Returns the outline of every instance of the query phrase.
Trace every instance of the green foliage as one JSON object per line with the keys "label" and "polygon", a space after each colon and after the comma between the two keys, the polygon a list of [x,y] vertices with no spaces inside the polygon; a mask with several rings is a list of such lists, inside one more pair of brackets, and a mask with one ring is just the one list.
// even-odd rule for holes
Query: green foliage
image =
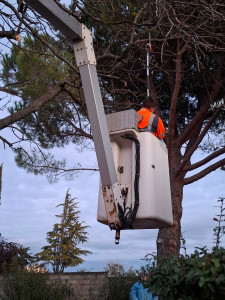
{"label": "green foliage", "polygon": [[138,279],[134,277],[124,276],[120,276],[116,277],[109,277],[108,280],[108,284],[109,294],[107,299],[110,300],[128,300],[129,298],[129,296],[130,290],[132,286],[137,280]]}
{"label": "green foliage", "polygon": [[77,211],[77,204],[79,203],[74,202],[75,198],[71,198],[68,190],[66,194],[65,201],[63,204],[57,205],[63,207],[63,212],[59,215],[55,215],[60,219],[60,223],[56,223],[53,228],[53,231],[47,232],[47,240],[49,245],[42,247],[43,251],[35,255],[37,261],[43,261],[51,264],[55,273],[63,272],[66,267],[72,266],[76,266],[80,264],[84,261],[80,256],[90,254],[91,252],[87,250],[83,250],[78,247],[78,244],[88,242],[87,233],[86,229],[90,226],[83,225],[83,222],[79,222],[79,211]]}
{"label": "green foliage", "polygon": [[0,273],[2,273],[5,269],[9,269],[14,259],[15,260],[16,259],[18,265],[23,267],[32,262],[33,258],[28,252],[30,248],[25,248],[21,245],[16,243],[11,242],[7,242],[5,239],[0,236]]}
{"label": "green foliage", "polygon": [[48,274],[44,273],[38,273],[28,272],[23,268],[15,262],[11,265],[10,272],[4,272],[1,281],[1,285],[2,291],[0,297],[0,299],[5,300],[63,300],[70,299],[73,295],[73,291],[71,287],[67,283],[63,283],[60,281],[48,281]]}
{"label": "green foliage", "polygon": [[104,268],[104,271],[108,272],[108,276],[112,277],[119,276],[123,276],[125,273],[124,267],[120,264],[116,263],[109,263],[108,262],[107,267]]}
{"label": "green foliage", "polygon": [[[43,151],[39,151],[39,148],[31,147],[30,152],[29,154],[25,149],[19,147],[16,149],[14,149],[16,156],[15,160],[18,166],[26,168],[26,169],[28,173],[32,173],[36,175],[41,174],[41,175],[46,174],[47,174],[47,178],[49,179],[49,182],[53,182],[57,180],[55,175],[55,170],[61,170],[65,167],[66,163],[65,160],[57,161],[51,153],[44,153]],[[49,165],[51,165],[52,169],[48,170],[45,164],[43,164],[43,161]]]}
{"label": "green foliage", "polygon": [[145,255],[146,266],[141,269],[148,274],[149,274],[148,281],[146,285],[158,295],[164,297],[169,300],[192,300],[190,299],[202,300],[225,299],[225,248],[219,247],[223,233],[221,230],[225,227],[222,225],[224,221],[224,198],[220,197],[218,201],[220,204],[220,212],[214,220],[219,223],[214,230],[214,234],[216,237],[216,246],[209,253],[206,247],[196,248],[195,252],[189,256],[187,255],[184,237],[181,235],[181,244],[183,244],[185,255],[180,255],[180,257],[172,257],[166,260],[158,260],[157,256],[149,254]]}
{"label": "green foliage", "polygon": [[[39,40],[34,38],[29,34],[23,39],[23,44],[13,45],[11,51],[11,55],[7,54],[3,57],[2,63],[3,67],[3,81],[7,84],[12,84],[11,88],[15,90],[20,86],[20,96],[24,101],[23,105],[27,103],[27,101],[34,99],[42,95],[48,88],[61,81],[68,73],[68,69],[62,61],[52,54],[52,52]],[[54,47],[55,41],[48,35],[42,36],[51,46]],[[13,111],[17,111],[17,107],[14,107]]]}
{"label": "green foliage", "polygon": [[109,263],[111,264],[107,264],[107,267],[103,269],[108,273],[108,288],[109,294],[107,299],[110,300],[116,300],[114,299],[121,300],[125,300],[129,299],[129,295],[131,287],[136,280],[137,282],[136,273],[137,272],[134,272],[132,266],[126,273],[123,266],[117,263]]}
{"label": "green foliage", "polygon": [[[48,91],[55,86],[60,86],[71,73],[71,69],[63,60],[67,60],[72,63],[74,56],[72,46],[68,49],[68,42],[61,35],[52,37],[42,33],[39,40],[28,34],[23,38],[23,42],[12,46],[11,53],[6,53],[1,61],[3,68],[2,80],[9,88],[9,90],[20,98],[13,102],[13,106],[8,109],[11,115],[22,110],[35,100],[42,96]],[[70,95],[66,93],[60,95],[56,97],[50,102],[44,105],[34,113],[18,121],[17,125],[23,135],[23,140],[28,140],[37,143],[39,152],[41,148],[49,149],[55,146],[62,147],[70,142],[79,143],[83,138],[74,134],[74,127],[82,122],[84,110],[74,104],[74,99],[78,97],[78,92],[72,85],[66,88]],[[27,168],[27,164],[23,164],[26,158],[19,161],[19,156],[17,158],[18,165]],[[57,50],[58,57],[49,48]],[[76,117],[77,113],[82,111],[81,116]],[[30,152],[29,162],[31,157],[35,159]]]}
{"label": "green foliage", "polygon": [[211,253],[208,253],[205,247],[197,249],[194,254],[187,258],[183,257],[178,258],[172,257],[168,260],[161,261],[158,265],[152,268],[149,273],[150,275],[146,286],[151,288],[158,296],[162,296],[172,300],[180,299],[185,300],[189,300],[194,299],[198,300],[219,299],[224,299],[225,295],[225,248],[214,248]]}
{"label": "green foliage", "polygon": [[225,222],[225,212],[224,214],[225,208],[224,206],[225,202],[225,198],[221,197],[218,197],[220,198],[216,201],[220,203],[220,206],[216,206],[220,208],[220,210],[219,214],[215,215],[217,216],[212,219],[217,222],[217,226],[214,229],[214,234],[216,243],[216,247],[219,247],[221,242],[221,238],[224,236],[225,232],[225,226],[221,224],[224,222]]}

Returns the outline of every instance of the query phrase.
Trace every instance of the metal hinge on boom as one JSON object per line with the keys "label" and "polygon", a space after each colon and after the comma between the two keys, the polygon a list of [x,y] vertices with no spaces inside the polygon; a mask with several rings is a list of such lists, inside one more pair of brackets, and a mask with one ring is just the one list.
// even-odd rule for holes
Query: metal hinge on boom
{"label": "metal hinge on boom", "polygon": [[129,188],[116,183],[112,185],[102,186],[102,192],[105,205],[106,213],[108,221],[108,224],[111,230],[116,230],[115,243],[119,245],[120,233],[120,229],[124,229],[124,225],[121,221],[120,219],[119,206],[123,201],[124,203],[124,199],[127,195],[128,189]]}

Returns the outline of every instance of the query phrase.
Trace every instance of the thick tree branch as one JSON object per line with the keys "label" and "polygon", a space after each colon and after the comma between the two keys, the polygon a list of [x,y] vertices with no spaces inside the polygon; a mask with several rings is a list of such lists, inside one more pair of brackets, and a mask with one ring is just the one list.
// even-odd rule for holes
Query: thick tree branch
{"label": "thick tree branch", "polygon": [[13,30],[9,30],[11,31],[0,31],[0,38],[4,38],[13,39],[19,41],[21,38],[19,34]]}
{"label": "thick tree branch", "polygon": [[177,43],[177,51],[178,53],[176,59],[176,77],[175,84],[171,101],[170,113],[168,125],[168,133],[169,131],[168,138],[168,151],[169,155],[171,154],[172,150],[173,139],[175,123],[176,109],[177,102],[181,84],[181,62],[182,52],[180,48],[180,40],[178,40]]}
{"label": "thick tree branch", "polygon": [[223,166],[224,164],[225,166],[225,158],[208,167],[202,171],[190,177],[184,179],[184,185],[190,184],[204,177],[210,173]]}
{"label": "thick tree branch", "polygon": [[65,84],[68,84],[73,82],[80,77],[75,73],[74,74],[66,78],[66,79],[63,83],[52,88],[47,92],[40,97],[34,100],[27,106],[23,109],[14,113],[11,115],[0,120],[0,130],[7,127],[20,120],[26,117],[30,114],[35,112],[36,111],[42,106],[50,101],[55,97],[62,92]]}

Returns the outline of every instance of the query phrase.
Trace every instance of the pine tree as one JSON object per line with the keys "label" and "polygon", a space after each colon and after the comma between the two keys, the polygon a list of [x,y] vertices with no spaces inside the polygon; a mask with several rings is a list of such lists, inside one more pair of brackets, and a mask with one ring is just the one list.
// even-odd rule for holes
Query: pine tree
{"label": "pine tree", "polygon": [[53,269],[54,273],[62,273],[66,267],[77,266],[85,261],[79,256],[84,255],[91,254],[91,252],[87,250],[83,250],[78,247],[78,244],[88,242],[87,233],[86,229],[90,226],[82,225],[85,223],[79,221],[79,215],[80,211],[77,210],[78,206],[78,203],[73,201],[77,198],[71,198],[71,195],[67,189],[67,191],[64,204],[60,204],[56,207],[62,206],[63,210],[62,214],[55,216],[60,218],[61,222],[53,225],[53,230],[47,233],[47,240],[49,245],[42,247],[42,251],[35,255],[37,261],[43,261],[48,264],[51,264]]}

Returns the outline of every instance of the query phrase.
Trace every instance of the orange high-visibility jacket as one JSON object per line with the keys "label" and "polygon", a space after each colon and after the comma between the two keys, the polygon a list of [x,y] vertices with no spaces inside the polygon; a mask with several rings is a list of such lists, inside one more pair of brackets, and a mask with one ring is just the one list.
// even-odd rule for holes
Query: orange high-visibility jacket
{"label": "orange high-visibility jacket", "polygon": [[[138,127],[140,131],[149,131],[158,138],[162,140],[165,136],[165,128],[164,126],[161,118],[154,114],[148,109],[144,107],[137,112],[143,117],[142,120],[138,123]],[[151,116],[152,114],[152,118]]]}

